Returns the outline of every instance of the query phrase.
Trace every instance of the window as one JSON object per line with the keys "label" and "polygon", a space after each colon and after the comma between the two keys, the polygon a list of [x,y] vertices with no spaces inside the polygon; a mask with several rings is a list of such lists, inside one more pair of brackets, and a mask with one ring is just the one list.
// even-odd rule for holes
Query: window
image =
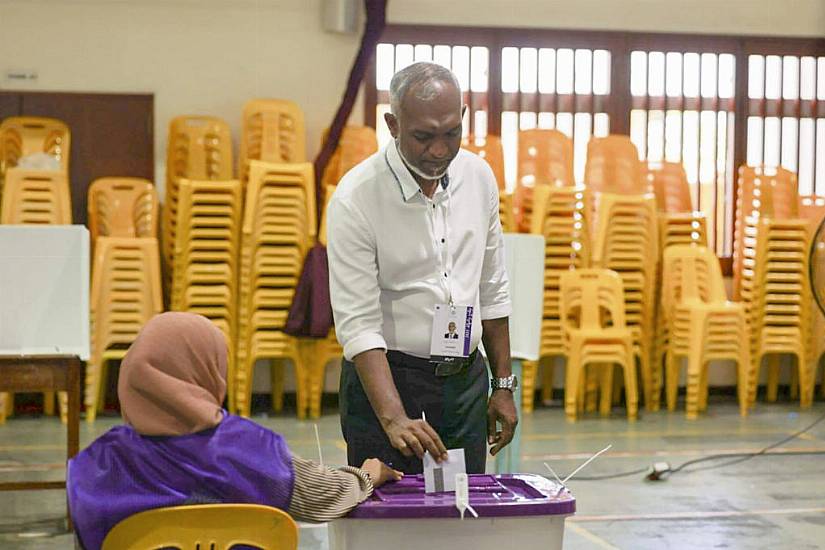
{"label": "window", "polygon": [[390,139],[383,123],[375,124],[388,108],[388,85],[394,71],[414,61],[430,59],[453,69],[458,75],[469,111],[464,126],[465,135],[500,134],[504,148],[507,189],[515,187],[518,130],[533,128],[556,128],[573,138],[575,178],[581,182],[590,135],[628,134],[636,145],[642,160],[679,162],[684,165],[696,207],[707,215],[710,244],[723,259],[731,255],[737,167],[743,164],[781,165],[798,173],[800,194],[825,194],[825,39],[738,37],[607,32],[388,25],[373,64],[375,86],[366,86],[366,123],[377,127],[381,144]]}

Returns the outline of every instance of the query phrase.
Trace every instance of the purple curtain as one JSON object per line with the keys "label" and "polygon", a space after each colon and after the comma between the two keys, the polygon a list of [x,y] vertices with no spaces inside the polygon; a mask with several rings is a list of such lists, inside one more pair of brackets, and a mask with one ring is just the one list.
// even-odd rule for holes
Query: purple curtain
{"label": "purple curtain", "polygon": [[[347,86],[325,141],[314,162],[317,219],[320,226],[324,204],[322,184],[323,174],[330,159],[338,145],[340,137],[351,113],[368,65],[383,32],[386,22],[386,8],[387,0],[364,0],[366,15],[366,23],[359,50],[349,75]],[[307,255],[298,285],[290,309],[284,332],[293,336],[320,338],[325,338],[333,324],[332,310],[330,302],[327,259],[325,247],[317,243]]]}

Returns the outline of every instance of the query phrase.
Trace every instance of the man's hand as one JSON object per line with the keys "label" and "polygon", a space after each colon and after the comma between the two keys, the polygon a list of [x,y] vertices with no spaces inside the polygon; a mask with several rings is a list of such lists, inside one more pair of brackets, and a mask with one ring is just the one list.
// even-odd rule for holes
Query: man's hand
{"label": "man's hand", "polygon": [[414,454],[422,460],[426,450],[439,462],[447,459],[447,450],[437,433],[426,421],[420,419],[412,420],[405,415],[401,415],[385,424],[384,429],[393,447],[399,450],[404,456],[409,457]]}
{"label": "man's hand", "polygon": [[398,481],[403,477],[403,473],[391,468],[376,458],[372,458],[365,460],[361,467],[369,476],[375,488],[379,487],[388,481]]}
{"label": "man's hand", "polygon": [[[518,418],[513,396],[513,392],[505,389],[499,389],[493,391],[489,399],[488,404],[487,418],[488,424],[488,443],[494,446],[490,450],[491,455],[495,456],[501,449],[511,442],[518,422]],[[500,422],[502,426],[502,432],[496,432],[496,421]]]}

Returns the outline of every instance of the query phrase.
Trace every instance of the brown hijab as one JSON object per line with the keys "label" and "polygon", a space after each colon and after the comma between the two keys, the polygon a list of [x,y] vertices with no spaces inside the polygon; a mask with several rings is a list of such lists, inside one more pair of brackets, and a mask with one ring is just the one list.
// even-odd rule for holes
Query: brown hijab
{"label": "brown hijab", "polygon": [[143,328],[122,361],[118,386],[118,395],[124,420],[140,434],[154,436],[169,436],[189,434],[213,427],[220,423],[223,415],[221,407],[226,393],[227,360],[227,346],[222,332],[204,317],[190,313],[168,312],[153,317]]}

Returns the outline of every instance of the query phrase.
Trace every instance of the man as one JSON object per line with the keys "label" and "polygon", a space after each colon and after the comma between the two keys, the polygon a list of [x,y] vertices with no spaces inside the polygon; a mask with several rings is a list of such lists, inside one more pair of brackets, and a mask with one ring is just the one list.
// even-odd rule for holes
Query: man
{"label": "man", "polygon": [[[512,390],[516,382],[510,370],[508,319],[511,309],[498,208],[498,188],[492,171],[482,159],[460,148],[463,112],[459,82],[449,70],[433,63],[416,63],[398,72],[391,81],[391,112],[384,118],[395,141],[353,169],[340,181],[328,208],[328,247],[331,293],[337,335],[344,349],[340,395],[341,422],[350,464],[360,464],[367,457],[377,457],[404,473],[420,473],[425,450],[438,461],[445,460],[447,448],[464,448],[468,473],[484,472],[488,442],[493,456],[511,441],[517,420]],[[493,391],[488,401],[487,369],[476,347],[482,340],[492,369]],[[457,341],[441,338],[446,321],[465,328]]]}
{"label": "man", "polygon": [[456,330],[456,323],[451,321],[448,325],[448,331],[444,336],[444,338],[449,339],[458,339],[459,335],[455,332]]}

